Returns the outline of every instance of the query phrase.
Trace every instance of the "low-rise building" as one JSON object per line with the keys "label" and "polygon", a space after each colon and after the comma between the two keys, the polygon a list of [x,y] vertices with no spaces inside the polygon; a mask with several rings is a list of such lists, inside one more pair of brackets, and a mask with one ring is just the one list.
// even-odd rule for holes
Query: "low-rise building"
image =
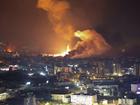
{"label": "low-rise building", "polygon": [[78,95],[71,95],[71,101],[72,105],[95,105],[93,104],[97,103],[97,95],[83,95],[85,94],[81,95],[82,94]]}
{"label": "low-rise building", "polygon": [[64,103],[69,103],[70,101],[70,94],[51,94],[52,100],[55,101],[61,102]]}

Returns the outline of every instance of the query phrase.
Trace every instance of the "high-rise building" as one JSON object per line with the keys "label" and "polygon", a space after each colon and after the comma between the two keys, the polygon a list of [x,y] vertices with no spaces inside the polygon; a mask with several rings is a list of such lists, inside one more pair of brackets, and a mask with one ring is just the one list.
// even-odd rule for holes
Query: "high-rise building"
{"label": "high-rise building", "polygon": [[104,76],[104,72],[105,66],[103,62],[97,62],[93,64],[96,66],[96,72],[97,76],[100,76],[98,77],[103,76]]}
{"label": "high-rise building", "polygon": [[121,65],[118,63],[114,63],[113,66],[113,74],[116,75],[120,76],[122,73],[121,69]]}
{"label": "high-rise building", "polygon": [[138,62],[134,64],[134,69],[135,75],[140,76],[140,62]]}

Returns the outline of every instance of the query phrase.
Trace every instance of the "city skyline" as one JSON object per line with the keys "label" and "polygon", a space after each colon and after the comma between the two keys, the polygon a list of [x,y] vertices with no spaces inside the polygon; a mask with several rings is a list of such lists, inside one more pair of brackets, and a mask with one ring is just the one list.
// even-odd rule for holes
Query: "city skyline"
{"label": "city skyline", "polygon": [[140,1],[136,0],[0,0],[0,105],[140,105],[140,31]]}

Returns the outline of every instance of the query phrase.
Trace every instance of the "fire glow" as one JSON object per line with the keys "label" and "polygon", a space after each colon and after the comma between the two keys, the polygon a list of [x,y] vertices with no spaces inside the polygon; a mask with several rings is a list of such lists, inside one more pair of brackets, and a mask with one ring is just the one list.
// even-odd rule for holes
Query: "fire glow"
{"label": "fire glow", "polygon": [[[66,18],[65,18],[69,12],[68,12],[71,8],[70,4],[69,4],[68,0],[38,0],[38,2],[37,7],[46,11],[47,12],[48,12],[49,21],[50,21],[53,27],[53,30],[57,36],[61,39],[62,39],[60,44],[59,42],[56,47],[58,46],[62,46],[64,46],[66,42],[69,45],[67,45],[65,50],[60,49],[60,53],[54,54],[46,54],[48,55],[55,56],[55,57],[59,56],[63,56],[70,55],[71,58],[83,58],[93,56],[100,55],[104,53],[110,49],[111,48],[110,46],[101,35],[94,30],[89,30],[89,29],[82,31],[78,31],[74,32],[75,28],[71,21]],[[77,38],[79,39],[74,46],[70,46],[73,38]],[[58,47],[58,51],[59,49],[59,47]],[[72,55],[71,53],[72,51]]]}
{"label": "fire glow", "polygon": [[61,56],[63,57],[69,54],[70,50],[71,51],[69,46],[68,44],[66,50],[61,52],[62,53],[55,54],[52,56],[56,57]]}
{"label": "fire glow", "polygon": [[[70,49],[70,47],[68,44],[66,50],[61,52],[62,53],[54,54],[55,57],[59,56],[63,56],[63,57],[67,55],[70,54],[71,59],[72,58],[83,58],[87,57],[100,55],[108,51],[111,47],[105,40],[101,35],[94,30],[86,30],[82,31],[77,31],[73,34],[76,35],[73,37],[77,37],[81,40],[79,41],[77,41],[77,42],[73,48],[74,49]],[[69,53],[73,52],[73,54],[71,54]]]}
{"label": "fire glow", "polygon": [[109,50],[111,47],[105,40],[102,36],[103,35],[101,35],[94,30],[92,30],[86,29],[88,30],[80,31],[75,32],[75,37],[77,37],[81,40],[79,41],[78,41],[74,47],[74,52],[71,56],[71,58],[83,58],[92,56],[96,56],[101,55],[108,51],[109,51]]}

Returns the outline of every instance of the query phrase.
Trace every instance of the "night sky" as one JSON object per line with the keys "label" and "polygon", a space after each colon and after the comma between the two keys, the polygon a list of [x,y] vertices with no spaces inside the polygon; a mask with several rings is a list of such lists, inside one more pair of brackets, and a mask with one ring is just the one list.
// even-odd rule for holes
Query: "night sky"
{"label": "night sky", "polygon": [[[112,51],[119,52],[123,49],[123,51],[127,51],[125,53],[132,55],[139,55],[140,51],[140,8],[139,4],[140,4],[139,0],[66,0],[70,2],[71,8],[69,12],[69,17],[65,17],[67,18],[71,17],[71,21],[72,21],[76,28],[75,30],[82,30],[90,28],[90,29],[94,28],[97,32],[101,33],[106,40],[112,47]],[[46,51],[46,49],[50,49],[54,40],[55,42],[56,40],[52,33],[51,35],[52,30],[52,26],[48,19],[48,17],[47,12],[41,9],[36,8],[37,2],[37,0],[0,0],[0,41],[6,43],[11,44],[19,48],[25,47],[25,46],[35,51]]]}

